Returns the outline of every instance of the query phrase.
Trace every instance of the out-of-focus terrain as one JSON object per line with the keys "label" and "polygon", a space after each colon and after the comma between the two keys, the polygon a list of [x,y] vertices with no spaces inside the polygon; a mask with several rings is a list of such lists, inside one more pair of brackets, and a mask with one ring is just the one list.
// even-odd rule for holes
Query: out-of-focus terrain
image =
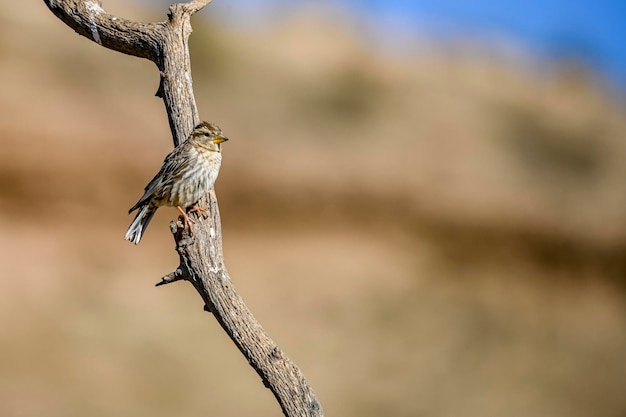
{"label": "out-of-focus terrain", "polygon": [[[306,374],[329,416],[547,416],[551,417],[622,416],[626,414],[626,125],[625,110],[609,87],[581,66],[540,64],[519,51],[482,48],[467,41],[442,48],[416,47],[414,54],[393,55],[371,48],[357,32],[321,15],[299,14],[269,28],[238,32],[212,19],[210,6],[195,19],[191,44],[196,96],[202,117],[217,122],[229,136],[217,189],[222,215],[226,262],[235,284],[264,327]],[[139,247],[121,239],[132,218],[126,214],[172,146],[162,102],[153,97],[159,76],[152,63],[108,51],[73,33],[40,4],[18,6],[0,2],[0,218],[3,272],[0,287],[0,416],[275,416],[281,413],[273,398],[203,307],[190,285],[182,283],[156,289],[152,285],[178,265],[167,223],[177,215],[172,209],[161,209]],[[107,10],[140,20],[161,20],[165,10],[140,11],[108,1]]]}

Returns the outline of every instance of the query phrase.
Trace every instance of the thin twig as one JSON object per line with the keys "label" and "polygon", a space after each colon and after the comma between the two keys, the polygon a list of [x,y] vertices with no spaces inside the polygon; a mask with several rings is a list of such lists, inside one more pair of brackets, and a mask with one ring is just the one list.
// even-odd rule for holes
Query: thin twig
{"label": "thin twig", "polygon": [[190,278],[179,268],[176,269],[176,270],[162,277],[160,282],[154,285],[156,286],[160,286],[168,284],[182,280],[187,280]]}

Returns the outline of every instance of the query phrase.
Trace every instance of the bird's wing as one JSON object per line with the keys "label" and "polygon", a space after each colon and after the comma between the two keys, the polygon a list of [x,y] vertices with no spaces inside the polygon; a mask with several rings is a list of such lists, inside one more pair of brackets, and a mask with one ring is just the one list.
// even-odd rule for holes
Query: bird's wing
{"label": "bird's wing", "polygon": [[150,202],[153,197],[160,197],[156,194],[163,193],[165,188],[170,186],[184,168],[186,159],[181,156],[189,151],[187,142],[185,142],[177,147],[165,157],[162,167],[152,180],[148,184],[145,188],[143,196],[139,200],[129,211],[129,213],[135,210],[141,206]]}

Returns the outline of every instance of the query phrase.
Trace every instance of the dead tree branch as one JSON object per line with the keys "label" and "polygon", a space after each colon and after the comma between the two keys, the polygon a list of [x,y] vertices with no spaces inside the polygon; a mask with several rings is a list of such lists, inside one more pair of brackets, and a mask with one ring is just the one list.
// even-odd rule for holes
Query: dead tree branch
{"label": "dead tree branch", "polygon": [[[193,237],[179,224],[172,223],[172,231],[180,258],[180,264],[175,271],[163,277],[158,286],[185,279],[192,283],[204,301],[205,310],[212,312],[219,323],[274,395],[286,416],[323,416],[323,411],[312,390],[300,370],[280,349],[267,334],[246,306],[234,286],[225,267],[222,246],[221,222],[215,192],[211,191],[207,197],[202,199],[198,206],[208,209],[210,215],[206,219],[196,216]],[[49,9],[61,20],[79,34],[107,48],[130,55],[148,59],[155,63],[160,72],[160,83],[156,95],[164,101],[175,146],[182,142],[200,121],[193,92],[188,42],[191,31],[190,17],[212,1],[197,0],[170,6],[167,21],[152,23],[135,22],[107,13],[97,0],[43,0]]]}

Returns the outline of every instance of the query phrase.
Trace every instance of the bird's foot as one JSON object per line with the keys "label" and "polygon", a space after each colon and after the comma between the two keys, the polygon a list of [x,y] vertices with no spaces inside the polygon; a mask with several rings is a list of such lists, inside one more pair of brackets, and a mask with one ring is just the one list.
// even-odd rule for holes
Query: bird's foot
{"label": "bird's foot", "polygon": [[183,219],[183,226],[189,228],[190,234],[193,234],[192,227],[192,223],[195,223],[180,206],[176,206],[176,207],[180,214]]}
{"label": "bird's foot", "polygon": [[200,214],[201,214],[205,217],[209,217],[209,210],[199,206],[195,204],[194,203],[188,211],[188,213],[194,212]]}

